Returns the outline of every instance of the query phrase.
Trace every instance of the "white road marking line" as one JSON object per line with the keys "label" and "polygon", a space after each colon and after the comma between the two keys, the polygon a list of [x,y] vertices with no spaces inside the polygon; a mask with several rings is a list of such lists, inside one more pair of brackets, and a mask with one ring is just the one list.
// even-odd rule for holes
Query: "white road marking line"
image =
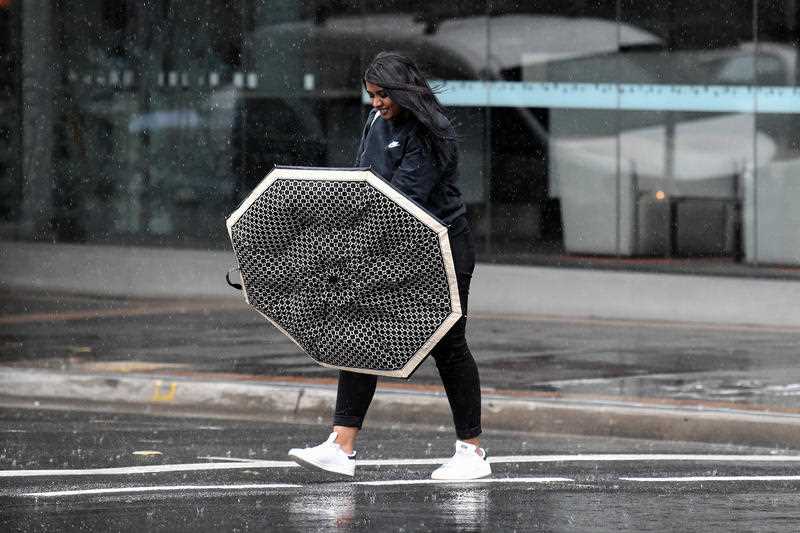
{"label": "white road marking line", "polygon": [[24,493],[23,496],[36,497],[49,497],[104,494],[127,493],[159,492],[168,491],[211,490],[239,490],[258,489],[281,488],[299,488],[303,485],[275,483],[277,484],[257,484],[235,485],[190,485],[168,486],[123,487],[96,489],[73,490],[30,493]]}
{"label": "white road marking line", "polygon": [[564,462],[624,462],[639,461],[646,462],[650,461],[699,462],[800,462],[800,455],[737,455],[733,454],[727,455],[703,454],[578,454],[574,455],[529,455],[488,457],[488,462],[493,463],[524,463],[528,462],[541,463]]}
{"label": "white road marking line", "polygon": [[689,476],[687,477],[663,477],[659,478],[629,477],[620,477],[619,481],[652,482],[685,482],[730,481],[800,481],[800,476]]}
{"label": "white road marking line", "polygon": [[[284,488],[302,488],[307,485],[296,484],[274,483],[272,484],[215,485],[190,485],[135,487],[122,487],[27,493],[21,495],[31,497],[47,497],[133,493],[176,491],[207,490],[242,490]],[[573,478],[559,477],[524,477],[522,478],[491,478],[459,481],[447,480],[420,479],[416,480],[387,480],[354,482],[355,485],[382,486],[477,483],[475,484],[500,483],[537,483],[574,482]],[[621,481],[648,482],[682,482],[739,481],[800,481],[800,476],[693,476],[691,477],[667,477],[657,478],[623,477],[617,478]]]}
{"label": "white road marking line", "polygon": [[443,484],[484,483],[540,483],[563,482],[573,482],[574,479],[562,477],[523,477],[521,478],[489,478],[470,480],[437,480],[431,479],[409,480],[362,481],[353,483],[357,485],[381,486],[404,485]]}
{"label": "white road marking line", "polygon": [[[56,497],[71,496],[178,491],[221,490],[245,490],[287,488],[303,488],[311,485],[277,483],[270,484],[212,485],[177,485],[104,488],[25,493],[21,496],[34,497]],[[452,480],[412,479],[365,481],[354,482],[353,485],[378,486],[395,486],[445,484],[461,484],[538,483],[574,482],[574,479],[565,477],[523,477],[519,478],[488,478],[472,480]],[[658,477],[654,478],[636,477],[619,477],[618,481],[647,482],[720,482],[743,481],[800,481],[800,476],[689,476],[687,477]]]}
{"label": "white road marking line", "polygon": [[255,460],[251,458],[250,459],[240,458],[223,457],[215,456],[200,456],[196,458],[198,459],[212,461],[216,461],[239,462],[251,462]]}
{"label": "white road marking line", "polygon": [[[676,462],[800,462],[800,455],[724,455],[702,454],[576,454],[572,455],[529,455],[491,456],[487,459],[489,463],[499,464],[508,463],[551,463],[574,462],[645,462],[652,461],[667,462],[671,461]],[[369,466],[437,465],[443,463],[450,458],[427,458],[424,459],[356,460],[357,465]]]}
{"label": "white road marking line", "polygon": [[[512,463],[560,463],[583,462],[721,462],[742,463],[758,462],[781,463],[793,463],[800,462],[800,455],[723,455],[701,454],[577,454],[575,455],[529,455],[489,457],[488,461],[493,464]],[[225,458],[225,462],[174,464],[125,467],[79,469],[15,470],[0,470],[0,478],[47,476],[93,476],[195,471],[248,469],[253,468],[294,468],[299,466],[294,461],[256,460]],[[358,466],[413,466],[438,465],[444,463],[448,458],[405,459],[365,460],[356,461]]]}
{"label": "white road marking line", "polygon": [[76,469],[24,470],[0,470],[0,478],[7,477],[65,476],[95,476],[141,474],[152,473],[198,471],[243,469],[252,468],[274,468],[299,467],[292,461],[251,461],[236,463],[196,463],[140,466],[130,467],[96,468],[88,469]]}
{"label": "white road marking line", "polygon": [[[272,484],[216,485],[178,485],[103,488],[25,493],[21,496],[34,497],[52,497],[113,494],[128,493],[140,493],[174,491],[221,490],[244,490],[282,488],[302,488],[308,485],[274,483]],[[388,480],[355,482],[356,485],[382,486],[405,485],[450,484],[478,483],[482,484],[491,483],[533,483],[574,482],[572,478],[556,477],[538,477],[534,478],[491,478],[459,481],[426,479],[412,480]]]}

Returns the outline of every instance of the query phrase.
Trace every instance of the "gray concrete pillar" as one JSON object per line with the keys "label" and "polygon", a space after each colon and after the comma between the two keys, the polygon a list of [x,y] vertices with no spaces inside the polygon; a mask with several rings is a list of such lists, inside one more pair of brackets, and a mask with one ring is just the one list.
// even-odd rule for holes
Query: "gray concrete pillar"
{"label": "gray concrete pillar", "polygon": [[21,236],[38,239],[47,239],[51,237],[53,171],[54,125],[56,118],[55,101],[59,69],[55,62],[54,9],[52,0],[26,0],[22,5],[22,110],[23,176],[21,222]]}

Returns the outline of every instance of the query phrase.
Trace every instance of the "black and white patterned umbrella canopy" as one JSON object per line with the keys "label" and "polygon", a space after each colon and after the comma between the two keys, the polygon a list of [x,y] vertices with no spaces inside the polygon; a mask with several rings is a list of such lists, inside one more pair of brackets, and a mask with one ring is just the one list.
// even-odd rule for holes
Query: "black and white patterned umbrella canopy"
{"label": "black and white patterned umbrella canopy", "polygon": [[351,371],[407,378],[462,315],[455,274],[446,227],[370,170],[287,167],[275,167],[226,222],[239,267],[246,301],[321,365]]}

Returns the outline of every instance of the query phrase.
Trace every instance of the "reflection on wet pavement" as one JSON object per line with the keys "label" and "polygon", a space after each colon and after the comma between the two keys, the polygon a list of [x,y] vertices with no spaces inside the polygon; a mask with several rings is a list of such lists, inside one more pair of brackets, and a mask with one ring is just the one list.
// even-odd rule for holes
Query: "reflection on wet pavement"
{"label": "reflection on wet pavement", "polygon": [[342,490],[333,493],[313,491],[309,493],[301,493],[291,496],[288,500],[286,507],[288,521],[301,529],[305,527],[309,530],[320,528],[348,528],[354,525],[355,508],[356,504],[354,491],[355,487],[345,485]]}
{"label": "reflection on wet pavement", "polygon": [[[548,383],[562,393],[577,394],[589,394],[665,398],[681,400],[691,400],[720,401],[747,404],[754,404],[784,407],[800,407],[800,373],[793,371],[785,371],[776,377],[773,372],[761,372],[762,378],[740,378],[738,374],[725,376],[689,373],[685,375],[645,375],[634,378],[623,377],[617,378],[557,381]],[[784,383],[796,379],[797,383]]]}

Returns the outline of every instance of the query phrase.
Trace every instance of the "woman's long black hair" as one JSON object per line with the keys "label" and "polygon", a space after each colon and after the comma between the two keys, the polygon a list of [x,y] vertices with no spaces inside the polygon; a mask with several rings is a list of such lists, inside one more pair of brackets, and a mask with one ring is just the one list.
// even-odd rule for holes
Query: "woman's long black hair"
{"label": "woman's long black hair", "polygon": [[379,52],[365,71],[363,83],[369,82],[381,87],[391,99],[403,109],[412,114],[422,126],[421,134],[423,141],[432,151],[438,166],[443,167],[452,156],[456,139],[448,121],[442,119],[446,116],[445,110],[436,97],[435,92],[427,82],[414,62],[407,57],[395,52]]}

